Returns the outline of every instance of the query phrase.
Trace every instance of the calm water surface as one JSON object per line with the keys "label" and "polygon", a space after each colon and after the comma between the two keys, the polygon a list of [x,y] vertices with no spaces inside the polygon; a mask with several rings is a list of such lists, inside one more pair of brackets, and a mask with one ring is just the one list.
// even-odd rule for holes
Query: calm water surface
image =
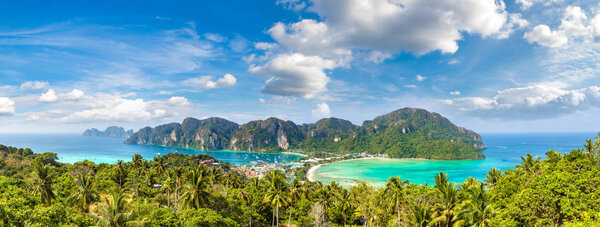
{"label": "calm water surface", "polygon": [[583,144],[586,139],[594,138],[597,133],[570,133],[558,134],[538,133],[536,134],[482,134],[483,141],[488,148],[483,151],[487,158],[482,160],[462,161],[431,161],[387,159],[370,159],[339,162],[325,165],[315,171],[315,179],[320,181],[327,182],[335,181],[344,185],[350,184],[355,180],[362,180],[372,182],[377,185],[382,185],[390,176],[400,176],[414,183],[426,183],[433,184],[433,178],[440,171],[446,172],[452,181],[461,182],[470,176],[481,179],[492,168],[498,168],[503,169],[512,168],[521,161],[520,157],[528,153],[543,157],[548,150],[553,149],[559,152],[564,153],[579,148],[583,148]]}
{"label": "calm water surface", "polygon": [[136,145],[128,145],[123,143],[124,139],[120,138],[94,137],[87,137],[76,134],[0,134],[0,144],[17,147],[30,148],[36,153],[53,152],[58,154],[59,161],[69,163],[85,160],[89,160],[98,163],[114,163],[119,160],[130,161],[133,154],[138,153],[147,159],[173,152],[185,154],[208,154],[220,161],[230,162],[239,165],[255,161],[263,161],[273,163],[285,163],[299,159],[299,156],[279,153],[275,154],[269,153],[242,152],[224,151],[202,151],[193,149],[177,148],[171,148],[158,146]]}

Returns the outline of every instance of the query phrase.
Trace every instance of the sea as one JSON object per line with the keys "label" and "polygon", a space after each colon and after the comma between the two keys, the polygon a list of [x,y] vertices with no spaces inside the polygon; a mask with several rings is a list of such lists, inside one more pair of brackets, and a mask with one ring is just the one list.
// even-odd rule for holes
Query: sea
{"label": "sea", "polygon": [[[583,148],[583,144],[586,139],[592,139],[598,134],[593,132],[586,133],[492,133],[482,134],[482,140],[488,148],[482,151],[487,159],[463,161],[442,161],[399,159],[365,159],[331,163],[318,168],[314,173],[314,179],[326,183],[335,181],[343,185],[351,185],[356,180],[367,181],[379,186],[383,185],[389,177],[398,176],[413,183],[424,184],[433,184],[434,176],[441,171],[447,173],[453,182],[461,182],[470,177],[484,179],[487,172],[492,168],[498,168],[502,170],[513,167],[521,161],[521,157],[529,153],[543,158],[550,149],[563,153],[579,148]],[[133,154],[139,154],[148,159],[169,153],[196,154],[205,154],[210,155],[220,161],[230,162],[236,165],[243,165],[250,164],[260,161],[272,163],[291,164],[301,156],[283,153],[267,153],[224,151],[204,151],[193,149],[143,145],[125,145],[122,138],[88,137],[77,134],[0,134],[0,144],[17,147],[30,148],[36,153],[51,152],[57,153],[61,162],[72,163],[84,160],[88,160],[98,163],[114,163],[120,160],[129,161]]]}
{"label": "sea", "polygon": [[412,183],[423,184],[433,184],[435,175],[442,171],[448,174],[450,181],[460,183],[469,177],[473,177],[481,180],[485,178],[485,174],[492,168],[498,168],[502,170],[515,167],[515,165],[521,163],[521,157],[529,153],[535,156],[540,156],[543,160],[546,152],[552,149],[563,154],[577,148],[582,149],[586,139],[594,139],[597,133],[589,133],[525,133],[481,134],[484,143],[487,147],[483,152],[487,157],[481,160],[453,161],[414,160],[406,159],[365,159],[337,162],[325,165],[315,170],[313,179],[327,183],[334,181],[345,186],[354,184],[354,180],[366,181],[378,186],[383,186],[388,178],[400,176],[404,180],[408,180]]}
{"label": "sea", "polygon": [[124,144],[124,138],[97,137],[83,136],[79,134],[0,134],[0,144],[22,148],[30,148],[36,153],[52,152],[57,154],[60,162],[73,163],[84,160],[88,160],[97,163],[115,163],[120,160],[126,161],[130,161],[133,154],[138,154],[142,155],[144,159],[152,159],[156,156],[160,156],[170,153],[178,153],[190,155],[206,154],[215,158],[220,161],[230,162],[236,165],[240,165],[253,164],[260,161],[271,163],[291,164],[302,156],[282,153],[267,153],[247,152],[225,151],[203,151],[194,149],[144,145],[132,145]]}

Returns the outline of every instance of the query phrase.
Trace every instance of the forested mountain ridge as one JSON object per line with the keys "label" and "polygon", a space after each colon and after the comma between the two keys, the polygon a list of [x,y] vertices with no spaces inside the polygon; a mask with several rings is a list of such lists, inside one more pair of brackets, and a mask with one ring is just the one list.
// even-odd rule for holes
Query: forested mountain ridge
{"label": "forested mountain ridge", "polygon": [[209,118],[200,120],[192,118],[187,118],[181,123],[172,123],[158,126],[154,128],[146,127],[133,134],[125,143],[130,144],[141,144],[171,146],[194,148],[202,150],[223,150],[271,152],[292,149],[299,149],[309,151],[321,151],[343,153],[363,152],[385,154],[398,158],[419,158],[451,160],[456,159],[478,159],[486,157],[478,150],[485,148],[478,133],[455,125],[439,114],[416,108],[403,108],[364,122],[362,126],[357,126],[346,120],[335,118],[324,118],[315,123],[298,125],[293,122],[274,118],[252,121],[242,125],[220,118]]}

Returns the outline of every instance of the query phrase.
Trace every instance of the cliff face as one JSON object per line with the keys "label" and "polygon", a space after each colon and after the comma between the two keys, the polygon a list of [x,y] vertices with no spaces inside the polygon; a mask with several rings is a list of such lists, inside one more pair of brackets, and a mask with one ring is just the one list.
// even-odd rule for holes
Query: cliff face
{"label": "cliff face", "polygon": [[105,129],[107,130],[101,131],[95,128],[85,130],[82,135],[85,136],[108,137],[123,138],[127,138],[133,134],[133,129],[125,131],[125,129],[121,127],[116,126],[112,126]]}
{"label": "cliff face", "polygon": [[[470,130],[454,125],[446,118],[436,113],[432,113],[422,109],[405,108],[375,118],[364,122],[362,126],[357,126],[346,120],[335,118],[324,118],[315,123],[298,125],[293,122],[274,118],[252,121],[242,125],[220,118],[209,118],[201,120],[193,118],[187,118],[181,124],[174,123],[158,126],[154,128],[146,127],[133,134],[125,143],[130,144],[146,144],[185,147],[208,150],[262,151],[267,152],[291,149],[301,149],[311,151],[354,152],[388,153],[392,156],[403,157],[417,157],[447,159],[467,159],[484,158],[483,154],[477,150],[485,148],[478,134]],[[458,153],[453,155],[437,157],[436,150]]]}

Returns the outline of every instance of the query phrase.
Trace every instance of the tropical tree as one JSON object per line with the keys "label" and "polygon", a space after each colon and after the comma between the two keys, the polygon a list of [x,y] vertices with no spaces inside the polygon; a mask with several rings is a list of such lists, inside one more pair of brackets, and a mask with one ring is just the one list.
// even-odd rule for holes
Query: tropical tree
{"label": "tropical tree", "polygon": [[131,162],[134,170],[137,170],[142,166],[143,158],[141,155],[136,153],[137,154],[132,155],[132,160]]}
{"label": "tropical tree", "polygon": [[402,226],[401,215],[400,217],[401,205],[405,203],[404,194],[404,187],[409,184],[409,181],[407,180],[402,181],[400,177],[390,177],[386,183],[384,191],[385,194],[390,196],[392,200],[387,200],[392,204],[393,209],[397,214],[397,222],[398,226]]}
{"label": "tropical tree", "polygon": [[290,208],[288,222],[288,226],[291,226],[292,212],[294,202],[300,200],[302,196],[304,191],[304,186],[297,180],[299,179],[294,179],[289,186],[289,194]]}
{"label": "tropical tree", "polygon": [[167,174],[165,174],[166,176],[162,183],[161,188],[164,192],[165,190],[167,194],[167,207],[171,208],[171,192],[174,191],[175,187],[175,172],[172,170],[164,172]]}
{"label": "tropical tree", "polygon": [[99,212],[100,216],[98,222],[98,226],[117,227],[123,227],[134,223],[134,217],[132,213],[126,213],[126,209],[127,203],[123,194],[121,190],[116,190],[111,193],[112,200],[107,199],[106,197],[104,206],[99,207]]}
{"label": "tropical tree", "polygon": [[46,205],[50,205],[56,197],[55,193],[54,193],[52,188],[53,180],[53,175],[52,171],[51,166],[47,164],[45,165],[40,162],[36,162],[33,166],[33,178],[34,190],[36,194],[39,194],[41,202]]}
{"label": "tropical tree", "polygon": [[90,204],[91,204],[99,199],[99,195],[94,191],[93,186],[93,178],[90,176],[80,171],[75,177],[75,182],[77,186],[77,190],[67,200],[72,204],[76,204],[86,213],[88,213]]}
{"label": "tropical tree", "polygon": [[205,170],[203,169],[197,168],[190,171],[188,175],[186,184],[182,187],[183,193],[180,202],[183,208],[187,208],[198,209],[204,207],[208,202],[208,196],[210,195],[208,191],[208,183]]}
{"label": "tropical tree", "polygon": [[184,173],[184,171],[182,167],[180,166],[176,166],[173,170],[174,175],[175,179],[175,202],[174,206],[176,211],[178,210],[179,204],[179,194],[181,189]]}
{"label": "tropical tree", "polygon": [[432,219],[432,215],[431,208],[427,202],[420,202],[422,203],[414,204],[410,207],[413,214],[414,227],[415,226],[420,227],[424,227],[429,226]]}
{"label": "tropical tree", "polygon": [[527,172],[533,172],[537,170],[539,168],[540,164],[540,158],[539,156],[535,157],[531,154],[529,152],[526,156],[526,157],[521,156],[522,163],[521,164],[517,164],[516,167],[521,169]]}
{"label": "tropical tree", "polygon": [[461,211],[458,215],[460,220],[466,222],[470,226],[488,226],[490,219],[494,214],[494,209],[491,203],[488,193],[485,189],[485,186],[482,184],[478,184],[470,187],[466,189],[468,199],[461,204],[459,208]]}
{"label": "tropical tree", "polygon": [[441,171],[435,178],[436,185],[434,187],[437,191],[440,202],[435,205],[434,210],[437,211],[433,214],[434,218],[429,224],[432,225],[438,224],[444,226],[454,226],[455,222],[459,220],[456,217],[455,209],[459,202],[458,195],[458,191],[454,185],[454,183],[449,183],[448,178],[446,174]]}
{"label": "tropical tree", "polygon": [[128,174],[127,169],[123,160],[120,160],[116,163],[115,168],[115,174],[118,181],[120,187],[123,187],[124,181]]}
{"label": "tropical tree", "polygon": [[276,219],[276,226],[279,226],[279,208],[288,204],[289,200],[288,192],[288,188],[285,180],[285,176],[282,172],[278,171],[269,171],[265,176],[266,187],[266,191],[264,197],[263,202],[269,204],[273,207],[273,213]]}
{"label": "tropical tree", "polygon": [[347,222],[347,218],[349,214],[349,213],[353,211],[352,199],[352,195],[351,192],[343,188],[337,191],[339,192],[336,195],[336,203],[338,203],[342,213],[343,222],[344,226],[345,226]]}
{"label": "tropical tree", "polygon": [[502,172],[497,168],[492,168],[486,175],[485,173],[486,179],[485,177],[484,181],[487,185],[489,188],[493,188],[495,186],[502,176]]}
{"label": "tropical tree", "polygon": [[165,162],[163,157],[158,156],[153,158],[152,167],[154,174],[160,176],[165,173]]}

